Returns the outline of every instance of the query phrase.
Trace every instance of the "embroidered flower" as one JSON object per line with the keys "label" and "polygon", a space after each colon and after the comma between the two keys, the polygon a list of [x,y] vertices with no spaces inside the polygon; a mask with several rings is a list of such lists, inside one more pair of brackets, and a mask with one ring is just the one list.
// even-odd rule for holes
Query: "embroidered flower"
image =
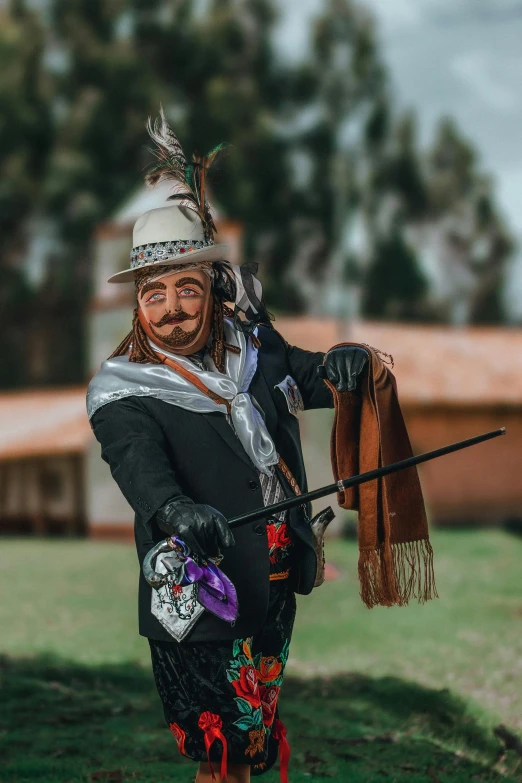
{"label": "embroidered flower", "polygon": [[288,527],[284,521],[279,523],[271,523],[267,524],[267,533],[269,552],[269,558],[272,565],[276,564],[282,557],[286,556],[288,547],[292,544],[292,540],[289,534]]}
{"label": "embroidered flower", "polygon": [[184,746],[186,735],[185,731],[176,723],[170,723],[169,728],[173,735],[177,744],[179,752],[184,755],[185,751]]}
{"label": "embroidered flower", "polygon": [[281,674],[282,668],[282,663],[276,658],[272,656],[262,658],[259,667],[259,680],[263,683],[269,683],[275,680]]}
{"label": "embroidered flower", "polygon": [[271,726],[275,716],[275,712],[280,688],[276,686],[269,686],[261,685],[259,689],[260,691],[261,705],[264,725],[268,727]]}
{"label": "embroidered flower", "polygon": [[253,730],[249,732],[250,745],[245,749],[245,755],[252,757],[258,753],[263,753],[264,748],[265,732],[263,728],[259,729]]}
{"label": "embroidered flower", "polygon": [[252,657],[251,647],[252,639],[251,637],[246,638],[248,639],[243,640],[242,645],[243,652],[246,657],[250,660],[253,660]]}
{"label": "embroidered flower", "polygon": [[279,527],[277,529],[276,546],[279,548],[283,548],[291,544],[291,538],[288,532],[288,527],[286,523],[284,523]]}
{"label": "embroidered flower", "polygon": [[292,542],[286,522],[278,525],[271,523],[267,525],[267,531],[268,545],[270,553],[270,558],[271,562],[276,562],[278,554],[282,554],[282,550],[287,548]]}
{"label": "embroidered flower", "polygon": [[247,700],[253,708],[260,708],[260,699],[257,672],[253,665],[248,666],[242,666],[239,670],[239,679],[232,680],[231,684],[235,689],[237,696]]}

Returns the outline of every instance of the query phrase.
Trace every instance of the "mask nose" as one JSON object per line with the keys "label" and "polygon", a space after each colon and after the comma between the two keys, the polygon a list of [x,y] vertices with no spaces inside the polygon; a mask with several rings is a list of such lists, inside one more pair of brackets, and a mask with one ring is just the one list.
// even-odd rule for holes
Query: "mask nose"
{"label": "mask nose", "polygon": [[174,289],[169,292],[168,297],[168,302],[169,310],[173,312],[178,312],[182,310],[182,306],[181,301],[176,289]]}

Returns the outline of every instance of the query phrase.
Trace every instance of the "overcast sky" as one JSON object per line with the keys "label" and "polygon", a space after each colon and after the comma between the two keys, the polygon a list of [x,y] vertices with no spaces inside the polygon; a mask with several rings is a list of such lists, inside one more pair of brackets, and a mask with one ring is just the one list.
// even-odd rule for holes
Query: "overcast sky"
{"label": "overcast sky", "polygon": [[[450,114],[456,118],[462,131],[470,137],[480,152],[483,166],[496,177],[498,201],[509,224],[522,243],[522,0],[365,0],[361,3],[375,12],[385,60],[389,66],[398,103],[416,108],[422,140],[431,138],[435,124],[442,115]],[[321,8],[321,0],[285,0],[278,38],[278,48],[290,57],[299,57],[308,45],[307,33],[310,17]],[[519,253],[509,288],[513,305],[522,316],[522,254]]]}

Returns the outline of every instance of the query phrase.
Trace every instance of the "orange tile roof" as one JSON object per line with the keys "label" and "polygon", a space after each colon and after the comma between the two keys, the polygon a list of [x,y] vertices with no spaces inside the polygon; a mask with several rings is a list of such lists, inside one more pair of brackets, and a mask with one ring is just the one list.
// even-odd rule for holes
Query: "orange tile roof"
{"label": "orange tile roof", "polygon": [[[290,343],[314,351],[325,351],[336,343],[348,340],[366,343],[393,355],[400,399],[406,405],[488,406],[497,405],[522,406],[522,329],[500,328],[479,328],[463,329],[451,327],[358,322],[347,325],[332,319],[279,317],[274,325]],[[85,388],[27,390],[0,394],[0,460],[65,453],[82,453],[93,438],[85,409]]]}
{"label": "orange tile roof", "polygon": [[85,402],[86,388],[77,388],[29,390],[14,392],[0,393],[0,460],[13,459],[24,457],[52,455],[67,453],[82,453],[85,449],[93,436],[88,421]]}
{"label": "orange tile roof", "polygon": [[522,406],[522,329],[502,327],[476,327],[468,328],[369,322],[344,323],[332,319],[280,317],[273,324],[290,343],[316,351],[324,351],[336,343],[349,340],[368,344],[392,355],[395,362],[393,371],[396,376],[401,403],[413,405],[497,405]]}

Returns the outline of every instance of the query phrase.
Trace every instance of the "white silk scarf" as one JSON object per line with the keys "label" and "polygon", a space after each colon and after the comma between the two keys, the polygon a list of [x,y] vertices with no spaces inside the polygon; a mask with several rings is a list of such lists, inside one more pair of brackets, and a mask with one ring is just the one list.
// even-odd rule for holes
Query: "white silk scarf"
{"label": "white silk scarf", "polygon": [[[226,351],[226,374],[221,374],[216,368],[209,354],[205,355],[204,361],[207,369],[203,370],[199,368],[187,358],[161,349],[161,353],[190,370],[209,389],[230,402],[230,422],[240,442],[256,468],[267,476],[271,474],[270,467],[278,463],[278,455],[262,416],[254,404],[248,390],[257,368],[258,352],[250,339],[246,339],[242,332],[235,329],[230,319],[224,321],[226,342],[240,348],[239,354]],[[87,412],[90,419],[99,408],[113,401],[131,396],[150,396],[193,412],[207,413],[217,411],[227,413],[225,405],[215,402],[191,383],[165,364],[142,364],[128,361],[128,356],[118,356],[103,362],[100,369],[90,382],[87,394]]]}

